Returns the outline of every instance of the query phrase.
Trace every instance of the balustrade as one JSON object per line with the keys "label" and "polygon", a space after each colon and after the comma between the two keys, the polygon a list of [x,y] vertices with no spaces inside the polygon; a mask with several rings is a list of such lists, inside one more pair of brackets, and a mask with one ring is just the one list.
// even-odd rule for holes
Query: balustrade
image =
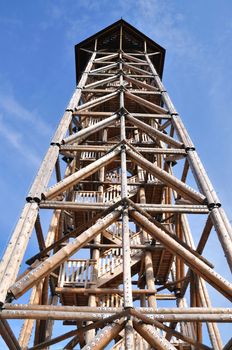
{"label": "balustrade", "polygon": [[93,283],[94,281],[94,267],[96,263],[96,260],[72,259],[64,263],[61,267],[59,277],[59,287],[63,287],[68,285],[77,286],[82,286],[87,287],[87,285]]}
{"label": "balustrade", "polygon": [[[104,275],[109,273],[113,275],[116,268],[122,265],[122,248],[112,248],[103,252],[100,257],[98,261],[91,259],[87,260],[83,259],[71,259],[64,263],[61,267],[59,277],[59,286],[61,287],[69,285],[74,286],[85,286],[90,285],[96,281],[96,278],[100,278]],[[131,238],[131,244],[136,245],[141,244],[140,235],[139,231],[138,233],[133,234]],[[137,249],[131,249],[131,256],[136,254],[141,250]],[[121,228],[121,224],[120,222],[117,229],[119,233],[119,228]],[[98,271],[96,276],[94,276],[94,271]],[[118,233],[118,237],[122,235]],[[110,229],[112,225],[108,228]],[[132,231],[129,232],[132,234]]]}

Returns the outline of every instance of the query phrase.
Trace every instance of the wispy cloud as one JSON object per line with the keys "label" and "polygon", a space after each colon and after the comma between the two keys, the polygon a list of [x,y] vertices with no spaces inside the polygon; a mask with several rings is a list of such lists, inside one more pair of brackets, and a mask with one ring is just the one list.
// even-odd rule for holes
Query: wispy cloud
{"label": "wispy cloud", "polygon": [[0,110],[1,110],[5,113],[7,113],[8,117],[12,120],[16,118],[24,122],[27,122],[35,126],[36,126],[37,130],[42,134],[49,134],[50,132],[50,127],[40,118],[39,117],[36,112],[32,111],[29,110],[25,107],[17,100],[13,94],[5,94],[0,92]]}
{"label": "wispy cloud", "polygon": [[[37,112],[31,111],[27,108],[16,98],[12,90],[4,93],[0,90],[0,134],[4,140],[4,148],[9,147],[15,149],[13,154],[22,157],[28,161],[26,164],[30,165],[31,164],[38,167],[41,159],[40,155],[40,149],[41,141],[48,138],[48,135],[51,135],[51,128],[39,117]],[[40,140],[40,143],[37,141]]]}
{"label": "wispy cloud", "polygon": [[9,145],[15,149],[19,154],[25,158],[32,164],[36,166],[38,166],[39,165],[41,160],[39,156],[33,152],[33,150],[30,146],[29,150],[24,141],[23,143],[23,134],[19,132],[14,130],[15,129],[6,124],[3,120],[3,116],[1,114],[0,116],[0,135],[7,141]]}

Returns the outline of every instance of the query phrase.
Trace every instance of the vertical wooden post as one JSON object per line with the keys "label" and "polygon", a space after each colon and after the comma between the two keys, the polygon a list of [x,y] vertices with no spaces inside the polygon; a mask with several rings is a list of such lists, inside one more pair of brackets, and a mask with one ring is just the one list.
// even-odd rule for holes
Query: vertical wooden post
{"label": "vertical wooden post", "polygon": [[[128,209],[124,206],[122,213],[122,227],[123,265],[123,280],[124,302],[124,307],[127,308],[133,307],[132,287],[131,276],[131,258],[130,243],[129,222]],[[126,153],[125,145],[121,145],[121,198],[124,199],[128,197],[127,180]],[[124,97],[123,76],[121,72],[120,77],[120,99],[121,121],[121,126],[120,130],[121,134],[121,141],[125,141],[126,139],[125,117],[124,112]],[[134,339],[133,328],[131,320],[128,317],[125,329],[125,350],[132,350],[134,347]],[[120,51],[122,47],[122,26],[120,32]],[[122,72],[122,63],[120,60],[119,68]],[[122,52],[119,53],[120,59],[122,61]]]}
{"label": "vertical wooden post", "polygon": [[[149,251],[145,251],[144,260],[145,274],[146,278],[147,288],[151,290],[156,290],[154,273],[152,257],[152,253]],[[156,308],[157,306],[156,297],[154,294],[148,296],[148,305],[151,307]],[[139,194],[140,199],[140,203],[146,204],[146,196],[144,187],[140,187]],[[147,234],[143,231],[142,230],[143,236],[143,243],[144,245],[145,241]]]}

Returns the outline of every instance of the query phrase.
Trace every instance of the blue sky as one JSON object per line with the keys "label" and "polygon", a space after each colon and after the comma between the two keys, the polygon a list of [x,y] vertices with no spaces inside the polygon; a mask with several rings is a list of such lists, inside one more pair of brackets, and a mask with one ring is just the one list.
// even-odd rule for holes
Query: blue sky
{"label": "blue sky", "polygon": [[[54,130],[65,108],[75,85],[74,45],[89,36],[122,17],[157,42],[167,50],[164,71],[164,82],[177,109],[181,115],[196,145],[198,151],[221,200],[230,220],[232,220],[231,193],[232,163],[230,162],[232,147],[231,135],[232,127],[232,18],[232,2],[228,0],[161,1],[155,0],[131,0],[99,1],[83,0],[31,1],[27,0],[17,1],[0,2],[0,41],[1,45],[0,64],[0,162],[1,223],[0,251],[2,251],[13,228],[24,202],[27,192],[42,158],[48,146]],[[223,273],[224,260],[219,261],[219,271]]]}

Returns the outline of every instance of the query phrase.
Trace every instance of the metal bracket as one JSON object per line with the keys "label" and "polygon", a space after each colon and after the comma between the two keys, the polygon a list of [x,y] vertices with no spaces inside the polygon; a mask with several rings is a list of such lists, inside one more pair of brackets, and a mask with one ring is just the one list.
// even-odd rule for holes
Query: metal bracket
{"label": "metal bracket", "polygon": [[187,146],[189,147],[185,147],[185,151],[188,153],[190,151],[194,151],[197,149],[195,147],[191,147]]}

